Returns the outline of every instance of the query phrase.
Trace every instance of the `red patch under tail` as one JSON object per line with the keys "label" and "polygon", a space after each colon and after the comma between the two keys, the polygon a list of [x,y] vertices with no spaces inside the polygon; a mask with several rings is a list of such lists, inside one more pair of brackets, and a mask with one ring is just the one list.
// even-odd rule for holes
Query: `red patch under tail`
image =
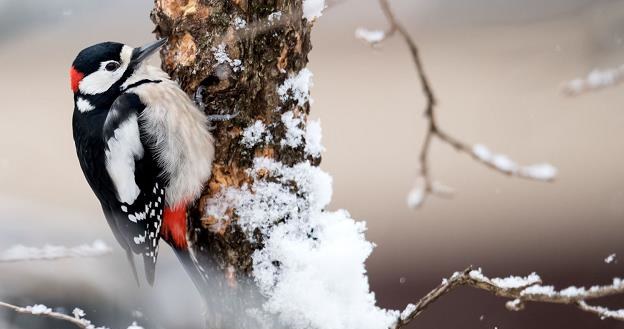
{"label": "red patch under tail", "polygon": [[166,207],[164,211],[164,216],[160,234],[162,238],[174,248],[185,250],[188,246],[186,237],[187,233],[186,205],[182,204],[172,207]]}

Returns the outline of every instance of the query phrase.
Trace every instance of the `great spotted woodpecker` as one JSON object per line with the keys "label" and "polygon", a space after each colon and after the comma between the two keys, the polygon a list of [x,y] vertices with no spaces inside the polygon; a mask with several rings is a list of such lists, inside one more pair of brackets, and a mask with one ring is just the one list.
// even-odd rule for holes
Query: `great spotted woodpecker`
{"label": "great spotted woodpecker", "polygon": [[73,135],[80,165],[87,181],[101,204],[105,216],[117,240],[127,254],[137,278],[132,254],[142,254],[147,281],[153,285],[160,236],[177,251],[185,251],[187,247],[186,209],[188,204],[195,201],[210,176],[214,153],[213,138],[209,130],[208,119],[183,90],[158,67],[148,65],[144,60],[154,53],[167,41],[161,39],[142,47],[134,48],[120,43],[110,42],[99,43],[82,50],[75,59],[70,70],[71,88],[74,94]]}

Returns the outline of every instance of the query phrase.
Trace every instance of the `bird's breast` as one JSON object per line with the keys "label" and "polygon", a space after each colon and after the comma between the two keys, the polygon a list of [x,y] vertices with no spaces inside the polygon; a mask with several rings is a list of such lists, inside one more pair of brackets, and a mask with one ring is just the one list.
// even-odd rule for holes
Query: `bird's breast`
{"label": "bird's breast", "polygon": [[146,135],[146,140],[154,150],[159,166],[164,172],[169,181],[166,191],[166,197],[167,205],[173,205],[194,200],[198,197],[205,183],[210,178],[214,151],[213,138],[209,131],[206,116],[193,102],[185,92],[174,82],[170,80],[164,80],[159,83],[143,84],[131,90],[138,95],[145,107],[140,116],[140,123],[142,130]]}

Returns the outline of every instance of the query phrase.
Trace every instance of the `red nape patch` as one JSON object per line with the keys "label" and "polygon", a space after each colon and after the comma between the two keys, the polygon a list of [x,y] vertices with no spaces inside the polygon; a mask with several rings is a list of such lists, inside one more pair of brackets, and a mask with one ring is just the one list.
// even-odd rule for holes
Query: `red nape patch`
{"label": "red nape patch", "polygon": [[77,92],[80,81],[84,78],[84,74],[80,72],[77,70],[72,66],[70,70],[71,88],[74,93],[76,93]]}
{"label": "red nape patch", "polygon": [[160,234],[163,239],[173,247],[177,249],[187,249],[186,230],[186,205],[179,205],[173,208],[166,207],[164,211],[164,218]]}

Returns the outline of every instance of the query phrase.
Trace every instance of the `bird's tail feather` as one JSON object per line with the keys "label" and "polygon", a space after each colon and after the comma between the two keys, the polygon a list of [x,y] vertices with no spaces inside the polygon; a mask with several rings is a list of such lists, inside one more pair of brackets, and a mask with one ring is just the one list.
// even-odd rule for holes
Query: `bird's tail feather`
{"label": "bird's tail feather", "polygon": [[153,286],[155,279],[155,273],[156,259],[152,257],[147,256],[143,256],[144,268],[146,279],[150,286]]}
{"label": "bird's tail feather", "polygon": [[202,297],[208,293],[208,282],[206,282],[206,278],[202,274],[200,270],[193,261],[192,257],[188,249],[182,249],[172,248],[178,259],[191,279],[193,283]]}
{"label": "bird's tail feather", "polygon": [[138,286],[140,286],[140,282],[138,276],[136,265],[134,261],[134,256],[131,250],[130,249],[126,249],[126,253],[127,259],[129,263],[135,279]]}

